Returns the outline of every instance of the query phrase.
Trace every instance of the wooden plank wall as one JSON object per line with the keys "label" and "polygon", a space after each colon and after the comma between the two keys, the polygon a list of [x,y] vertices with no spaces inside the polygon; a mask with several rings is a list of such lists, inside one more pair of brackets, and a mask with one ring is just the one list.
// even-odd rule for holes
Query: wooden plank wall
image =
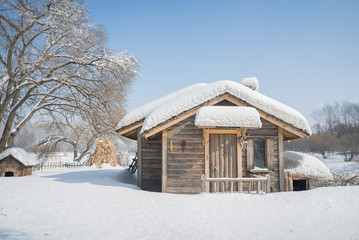
{"label": "wooden plank wall", "polygon": [[[195,126],[194,123],[195,116],[192,116],[172,126],[167,129],[167,193],[199,193],[201,190],[201,175],[204,174],[205,162],[205,148],[203,142],[203,135],[202,130]],[[182,150],[182,141],[185,141],[184,151]]]}
{"label": "wooden plank wall", "polygon": [[153,137],[152,139],[148,140],[142,137],[141,140],[141,188],[148,191],[161,192],[162,184],[162,180],[161,182],[162,176],[162,134],[160,133]]}
{"label": "wooden plank wall", "polygon": [[[273,161],[270,163],[271,165],[269,170],[271,170],[270,177],[271,175],[271,192],[277,192],[280,190],[279,177],[279,160],[278,135],[278,128],[277,126],[262,118],[261,117],[262,127],[263,128],[257,129],[249,129],[247,130],[247,134],[249,134],[249,138],[257,139],[265,139],[269,137],[273,137]],[[247,151],[243,151],[242,157],[242,161],[243,177],[247,177],[251,175],[251,173],[247,171]]]}
{"label": "wooden plank wall", "polygon": [[[237,134],[209,134],[210,141],[209,139],[210,169],[210,178],[238,178],[237,169],[237,147],[236,142]],[[221,192],[230,190],[230,186],[228,182],[223,185],[220,185],[218,190]],[[213,181],[210,185],[210,192],[215,192]],[[237,191],[236,185],[234,191]]]}

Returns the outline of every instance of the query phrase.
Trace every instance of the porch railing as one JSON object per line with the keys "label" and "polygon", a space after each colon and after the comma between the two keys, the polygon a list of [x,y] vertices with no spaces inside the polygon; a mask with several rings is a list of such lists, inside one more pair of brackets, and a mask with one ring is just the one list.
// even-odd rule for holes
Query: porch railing
{"label": "porch railing", "polygon": [[[229,187],[229,192],[233,192],[236,187],[241,194],[244,190],[243,189],[245,185],[247,188],[247,192],[251,194],[254,190],[258,195],[261,192],[270,193],[270,177],[268,174],[265,176],[259,176],[252,178],[206,178],[203,174],[201,177],[202,182],[201,186],[201,190],[202,192],[206,192],[206,182],[213,183],[212,192],[220,192],[220,185],[223,193],[224,192],[225,192],[226,187],[224,186],[230,186],[226,188],[228,189]],[[235,187],[234,183],[238,185]],[[248,183],[246,184],[243,183]]]}

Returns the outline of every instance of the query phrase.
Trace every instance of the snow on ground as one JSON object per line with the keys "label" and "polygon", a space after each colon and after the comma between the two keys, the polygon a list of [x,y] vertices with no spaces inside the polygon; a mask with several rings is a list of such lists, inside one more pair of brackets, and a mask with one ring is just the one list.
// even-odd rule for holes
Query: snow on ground
{"label": "snow on ground", "polygon": [[345,174],[352,175],[354,174],[359,175],[359,162],[357,161],[352,161],[348,162],[344,161],[344,156],[339,154],[336,154],[328,156],[329,157],[325,159],[319,154],[314,154],[317,158],[321,160],[330,170],[333,174],[338,174],[340,175]]}
{"label": "snow on ground", "polygon": [[359,187],[332,187],[300,192],[278,193],[263,195],[233,194],[213,194],[179,195],[148,192],[140,190],[135,184],[136,180],[125,168],[98,169],[89,167],[82,167],[75,169],[61,169],[36,171],[32,176],[0,179],[0,239],[104,239],[358,239],[359,233],[357,218],[359,211],[359,195]]}

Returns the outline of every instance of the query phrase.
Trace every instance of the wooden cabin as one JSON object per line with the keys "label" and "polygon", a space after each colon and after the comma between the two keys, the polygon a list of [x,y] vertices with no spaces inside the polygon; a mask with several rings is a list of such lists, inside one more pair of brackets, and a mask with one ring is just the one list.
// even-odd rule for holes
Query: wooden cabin
{"label": "wooden cabin", "polygon": [[25,150],[18,148],[13,147],[13,148],[6,149],[3,153],[0,154],[0,177],[16,177],[23,176],[32,175],[32,167],[37,164],[36,163],[32,161],[32,160]]}
{"label": "wooden cabin", "polygon": [[[180,90],[149,103],[134,110],[126,115],[119,121],[117,131],[120,135],[138,141],[138,185],[142,190],[172,193],[185,193],[192,194],[201,192],[201,175],[207,178],[252,178],[269,174],[270,178],[270,192],[285,191],[283,155],[283,141],[298,139],[311,134],[311,130],[306,119],[297,111],[258,92],[258,81],[254,78],[242,80],[242,83],[230,81],[221,81],[208,84],[196,84]],[[232,191],[228,183],[218,186],[208,182],[205,186],[205,191],[209,192],[218,191]],[[234,187],[235,191],[243,186]]]}

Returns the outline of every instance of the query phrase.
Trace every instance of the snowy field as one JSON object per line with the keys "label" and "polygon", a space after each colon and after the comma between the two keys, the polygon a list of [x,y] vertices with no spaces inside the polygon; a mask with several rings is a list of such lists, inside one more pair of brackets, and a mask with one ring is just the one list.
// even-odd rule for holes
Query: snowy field
{"label": "snowy field", "polygon": [[318,154],[313,154],[318,158],[329,168],[332,173],[338,174],[353,173],[357,173],[359,176],[359,159],[354,160],[349,162],[345,162],[344,160],[344,156],[342,155],[337,154],[328,156],[328,158],[327,159],[323,159],[322,155]]}
{"label": "snowy field", "polygon": [[135,179],[124,168],[100,169],[89,167],[82,167],[75,169],[61,169],[36,171],[32,176],[0,179],[0,239],[24,239],[29,240],[36,239],[359,239],[359,230],[357,219],[359,212],[359,186],[322,188],[303,192],[277,193],[262,195],[234,194],[212,194],[180,195],[155,193],[139,190],[135,184]]}

